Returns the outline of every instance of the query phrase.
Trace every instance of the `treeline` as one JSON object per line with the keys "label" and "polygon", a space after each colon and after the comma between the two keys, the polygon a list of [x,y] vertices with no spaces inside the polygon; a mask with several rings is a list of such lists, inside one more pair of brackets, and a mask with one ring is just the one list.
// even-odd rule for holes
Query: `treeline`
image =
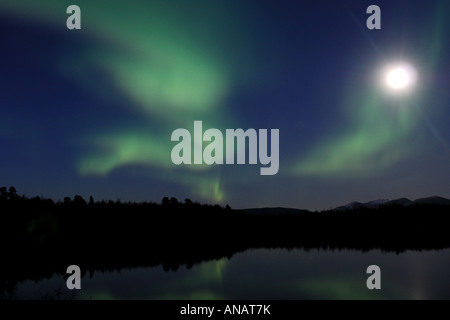
{"label": "treeline", "polygon": [[159,203],[150,202],[138,203],[115,201],[95,201],[91,198],[87,201],[78,196],[58,202],[37,197],[31,198],[19,196],[14,188],[0,188],[0,238],[3,258],[0,267],[0,277],[5,281],[17,282],[26,278],[37,279],[57,272],[64,273],[68,265],[78,264],[84,272],[98,270],[111,270],[131,267],[163,265],[166,270],[175,270],[181,265],[191,266],[202,261],[230,257],[235,253],[254,248],[301,248],[305,250],[319,249],[336,250],[348,249],[365,251],[375,249],[400,253],[406,250],[425,250],[450,248],[449,224],[450,218],[450,206],[440,205],[414,205],[406,207],[395,205],[369,209],[364,208],[350,211],[297,212],[288,211],[280,214],[249,214],[227,207],[200,204],[187,199],[183,201],[166,197]]}
{"label": "treeline", "polygon": [[352,248],[366,250],[377,248],[388,251],[399,251],[410,249],[423,249],[440,248],[449,246],[448,228],[450,220],[450,206],[440,205],[415,205],[406,207],[398,205],[385,206],[374,209],[362,208],[345,211],[329,211],[315,212],[303,211],[296,213],[287,210],[285,214],[248,214],[225,206],[200,204],[187,199],[180,201],[175,198],[164,197],[160,203],[150,202],[95,201],[92,197],[87,201],[80,196],[76,196],[72,199],[68,197],[58,202],[38,197],[30,198],[18,195],[14,186],[7,189],[3,186],[0,190],[0,217],[1,227],[0,238],[9,244],[7,251],[20,247],[33,248],[43,248],[59,246],[61,242],[83,244],[87,241],[90,245],[101,242],[107,242],[111,245],[137,248],[143,243],[147,246],[165,247],[170,246],[177,247],[187,244],[203,247],[220,245],[225,246],[241,244],[240,247],[275,246],[295,247]]}
{"label": "treeline", "polygon": [[29,204],[47,207],[52,206],[62,206],[65,208],[73,207],[78,208],[88,205],[98,207],[106,207],[110,208],[126,206],[136,207],[141,206],[139,207],[161,206],[173,208],[188,207],[215,209],[225,209],[230,210],[229,204],[224,207],[216,204],[215,205],[201,204],[198,202],[194,202],[190,199],[185,199],[184,202],[180,202],[177,198],[173,197],[169,198],[165,196],[160,203],[150,202],[142,202],[138,203],[134,202],[123,202],[119,199],[115,201],[111,200],[103,200],[95,202],[92,196],[89,197],[89,203],[81,195],[76,195],[72,198],[67,196],[62,201],[54,202],[52,199],[44,198],[37,196],[30,198],[24,195],[18,195],[16,188],[12,186],[8,188],[3,186],[4,187],[0,187],[0,201],[3,206],[14,205],[20,205]]}

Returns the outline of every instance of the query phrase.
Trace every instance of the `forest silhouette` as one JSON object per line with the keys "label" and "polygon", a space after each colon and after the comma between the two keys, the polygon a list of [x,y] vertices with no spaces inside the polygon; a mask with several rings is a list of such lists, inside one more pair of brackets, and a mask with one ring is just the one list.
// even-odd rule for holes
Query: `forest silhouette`
{"label": "forest silhouette", "polygon": [[404,206],[395,203],[375,208],[358,208],[350,210],[312,212],[305,210],[279,209],[271,213],[249,213],[244,210],[234,210],[227,206],[201,204],[188,199],[180,201],[175,198],[164,197],[160,203],[150,202],[95,201],[92,197],[87,201],[79,195],[56,202],[51,199],[19,195],[14,187],[1,187],[0,192],[0,234],[3,258],[0,268],[0,295],[8,293],[20,282],[27,279],[37,280],[57,274],[65,274],[66,267],[72,264],[80,266],[83,274],[132,268],[162,265],[165,271],[176,270],[182,265],[190,267],[203,261],[225,258],[249,249],[268,248],[342,250],[346,249],[365,251],[374,249],[399,253],[409,250],[431,250],[450,248],[449,226],[450,205],[417,204]]}

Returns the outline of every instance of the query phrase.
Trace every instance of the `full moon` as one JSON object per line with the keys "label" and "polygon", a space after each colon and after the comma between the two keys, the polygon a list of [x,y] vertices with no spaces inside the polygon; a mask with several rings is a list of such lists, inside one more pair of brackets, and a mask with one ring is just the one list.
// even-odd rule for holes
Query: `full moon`
{"label": "full moon", "polygon": [[400,68],[397,68],[390,71],[387,76],[387,82],[390,87],[396,89],[400,89],[405,87],[409,85],[410,79],[407,73],[404,69]]}
{"label": "full moon", "polygon": [[410,88],[414,85],[416,78],[416,73],[415,69],[411,66],[406,64],[399,65],[388,67],[385,73],[385,82],[390,89],[396,91],[402,91],[406,90]]}

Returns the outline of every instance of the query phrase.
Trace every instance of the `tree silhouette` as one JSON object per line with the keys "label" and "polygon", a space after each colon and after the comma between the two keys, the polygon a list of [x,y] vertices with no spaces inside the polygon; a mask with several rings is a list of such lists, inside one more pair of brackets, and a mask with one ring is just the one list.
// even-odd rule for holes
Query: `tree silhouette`
{"label": "tree silhouette", "polygon": [[8,195],[7,188],[5,187],[1,187],[0,190],[0,198],[2,199],[6,199]]}
{"label": "tree silhouette", "polygon": [[84,200],[82,196],[78,195],[75,195],[74,200],[74,204],[77,206],[85,206],[87,204],[85,200]]}
{"label": "tree silhouette", "polygon": [[173,206],[177,206],[179,203],[177,199],[178,198],[173,197],[171,198],[170,199],[170,205]]}
{"label": "tree silhouette", "polygon": [[9,192],[9,196],[10,198],[14,198],[17,197],[17,192],[15,187],[11,186],[10,185]]}

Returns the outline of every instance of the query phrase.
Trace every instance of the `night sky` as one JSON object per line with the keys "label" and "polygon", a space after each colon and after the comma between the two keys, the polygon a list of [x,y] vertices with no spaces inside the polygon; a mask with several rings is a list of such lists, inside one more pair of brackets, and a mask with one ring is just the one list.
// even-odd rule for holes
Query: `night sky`
{"label": "night sky", "polygon": [[[450,198],[450,0],[428,0],[264,1],[258,0],[122,1],[0,0],[0,169],[0,185],[15,186],[20,194],[45,196],[58,200],[79,194],[86,198],[132,201],[159,201],[165,196],[229,205],[234,208],[281,206],[321,210],[354,201],[407,197],[413,199],[434,195]],[[171,133],[179,127],[193,131],[194,120],[202,120],[204,129],[280,129],[279,172],[271,176],[260,176],[260,165],[174,165],[171,160]],[[409,90],[398,91],[386,86],[386,71],[400,63],[412,66],[418,76]],[[71,3],[81,7],[81,30],[68,30],[66,9]],[[368,30],[366,8],[373,3],[381,8],[381,30]]]}

